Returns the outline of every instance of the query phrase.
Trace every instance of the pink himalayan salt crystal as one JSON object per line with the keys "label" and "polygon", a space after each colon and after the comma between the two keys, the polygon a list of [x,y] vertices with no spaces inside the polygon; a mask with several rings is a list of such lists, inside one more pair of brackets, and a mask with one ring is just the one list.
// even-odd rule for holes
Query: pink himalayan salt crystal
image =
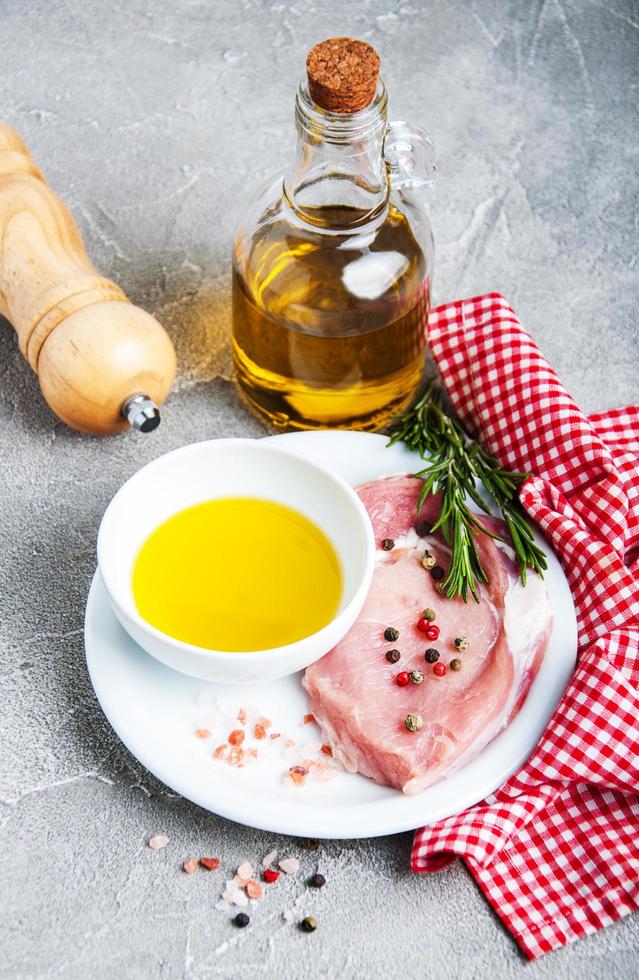
{"label": "pink himalayan salt crystal", "polygon": [[261,725],[264,729],[268,729],[272,727],[272,723],[271,720],[264,716],[260,716],[257,720],[257,724]]}
{"label": "pink himalayan salt crystal", "polygon": [[300,864],[299,860],[293,857],[279,860],[279,868],[288,875],[296,874],[299,870]]}
{"label": "pink himalayan salt crystal", "polygon": [[271,866],[275,861],[277,857],[277,850],[272,850],[263,858],[262,863],[262,868],[267,868]]}
{"label": "pink himalayan salt crystal", "polygon": [[290,787],[295,787],[296,783],[290,773],[286,773],[283,777],[283,782],[285,786]]}
{"label": "pink himalayan salt crystal", "polygon": [[218,745],[213,753],[214,757],[219,759],[220,758],[225,759],[229,756],[230,752],[230,747],[227,743],[223,745]]}
{"label": "pink himalayan salt crystal", "polygon": [[309,771],[307,767],[296,765],[298,766],[293,766],[289,769],[288,776],[292,783],[299,786],[304,784]]}
{"label": "pink himalayan salt crystal", "polygon": [[247,880],[254,878],[254,870],[252,865],[248,861],[244,861],[246,862],[241,863],[237,870],[237,875],[242,878]]}
{"label": "pink himalayan salt crystal", "polygon": [[241,707],[237,714],[237,719],[242,725],[246,724],[247,717],[247,713],[245,707]]}
{"label": "pink himalayan salt crystal", "polygon": [[207,728],[197,728],[194,733],[196,738],[204,740],[209,738],[212,736],[212,732]]}
{"label": "pink himalayan salt crystal", "polygon": [[281,738],[281,733],[277,732],[273,732],[275,733],[271,733],[269,737],[271,740],[275,740]]}
{"label": "pink himalayan salt crystal", "polygon": [[244,757],[244,750],[238,746],[233,746],[231,750],[228,761],[230,766],[234,766],[239,767],[243,761]]}
{"label": "pink himalayan salt crystal", "polygon": [[190,875],[195,873],[198,869],[198,863],[194,856],[190,856],[183,864],[183,871]]}
{"label": "pink himalayan salt crystal", "polygon": [[332,767],[322,760],[317,761],[312,763],[310,769],[311,775],[319,781],[326,782],[333,778],[334,771]]}
{"label": "pink himalayan salt crystal", "polygon": [[240,889],[244,889],[248,883],[252,879],[243,877],[238,874],[236,874],[233,879],[233,883],[239,887]]}
{"label": "pink himalayan salt crystal", "polygon": [[148,844],[148,848],[155,850],[159,850],[167,846],[169,842],[169,837],[164,835],[154,835],[149,839]]}
{"label": "pink himalayan salt crystal", "polygon": [[250,899],[258,899],[262,897],[263,893],[261,885],[255,880],[252,879],[247,882],[246,887],[246,892]]}

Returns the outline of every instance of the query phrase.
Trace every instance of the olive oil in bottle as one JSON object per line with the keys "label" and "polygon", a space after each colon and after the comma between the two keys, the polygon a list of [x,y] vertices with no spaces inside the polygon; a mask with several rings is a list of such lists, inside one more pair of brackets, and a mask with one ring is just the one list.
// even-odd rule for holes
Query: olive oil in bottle
{"label": "olive oil in bottle", "polygon": [[327,110],[313,101],[306,84],[298,92],[296,112],[299,133],[298,162],[259,197],[237,230],[233,260],[233,352],[239,386],[255,411],[276,427],[306,429],[330,427],[378,429],[410,400],[423,375],[432,260],[432,239],[429,223],[414,191],[419,181],[414,171],[404,194],[401,179],[406,161],[390,162],[382,154],[390,129],[386,121],[386,92],[375,77],[371,105],[353,112]]}

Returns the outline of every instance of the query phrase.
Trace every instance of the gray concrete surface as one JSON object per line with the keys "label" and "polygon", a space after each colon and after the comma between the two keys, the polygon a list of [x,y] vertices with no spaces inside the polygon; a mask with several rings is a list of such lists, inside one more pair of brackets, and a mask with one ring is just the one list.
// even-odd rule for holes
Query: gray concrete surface
{"label": "gray concrete surface", "polygon": [[[0,115],[23,134],[49,178],[76,214],[96,264],[170,327],[180,354],[180,377],[160,430],[146,439],[132,435],[99,441],[73,434],[49,414],[8,324],[0,324],[0,643],[2,651],[2,739],[0,744],[2,813],[2,978],[251,978],[255,977],[628,978],[638,975],[639,917],[527,966],[460,864],[437,876],[418,878],[408,871],[410,836],[323,845],[318,859],[330,883],[314,897],[292,880],[255,916],[252,928],[239,934],[213,906],[215,891],[206,875],[187,879],[179,865],[192,850],[219,853],[227,866],[262,854],[275,838],[223,821],[175,797],[141,768],[111,732],[90,689],[83,658],[82,623],[100,515],[114,491],[139,465],[176,446],[206,437],[264,433],[237,401],[230,382],[227,347],[230,235],[241,200],[291,152],[293,95],[309,44],[329,34],[350,33],[372,40],[382,54],[393,114],[427,124],[439,147],[440,177],[432,205],[438,253],[435,288],[438,301],[494,288],[504,291],[580,403],[590,411],[636,399],[639,363],[636,162],[639,5],[625,0],[366,2],[312,2],[97,0],[0,0]],[[302,894],[300,909],[316,912],[321,928],[309,937],[280,922],[279,913]],[[153,832],[167,832],[172,844],[157,855],[144,846]],[[318,858],[287,842],[310,871]]]}

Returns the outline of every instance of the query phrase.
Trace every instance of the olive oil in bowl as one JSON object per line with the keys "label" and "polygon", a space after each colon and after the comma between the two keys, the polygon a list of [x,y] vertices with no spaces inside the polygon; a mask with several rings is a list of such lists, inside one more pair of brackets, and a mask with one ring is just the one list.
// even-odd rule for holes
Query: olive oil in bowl
{"label": "olive oil in bowl", "polygon": [[329,539],[313,522],[293,508],[273,501],[247,497],[228,497],[201,502],[177,513],[157,527],[144,542],[134,563],[132,582],[133,594],[138,613],[149,625],[178,640],[198,647],[227,652],[252,652],[280,647],[310,636],[328,624],[337,614],[342,594],[342,573],[339,559]]}

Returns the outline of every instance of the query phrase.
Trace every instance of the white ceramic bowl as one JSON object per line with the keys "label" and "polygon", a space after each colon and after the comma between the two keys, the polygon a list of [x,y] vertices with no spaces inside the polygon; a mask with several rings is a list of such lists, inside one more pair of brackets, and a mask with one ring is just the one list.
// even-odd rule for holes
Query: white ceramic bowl
{"label": "white ceramic bowl", "polygon": [[[367,513],[354,491],[343,479],[307,458],[261,441],[242,439],[223,439],[193,444],[166,454],[141,469],[122,486],[108,506],[100,526],[97,545],[99,569],[113,610],[122,625],[140,646],[163,663],[190,676],[222,683],[267,681],[299,670],[321,657],[343,638],[359,614],[369,589],[373,570],[375,547],[373,532]],[[197,502],[229,496],[258,497],[291,506],[315,522],[332,542],[342,567],[343,583],[342,596],[336,617],[320,631],[291,644],[256,652],[226,652],[207,649],[182,642],[154,628],[138,614],[132,591],[132,570],[140,547],[153,530],[172,515]]]}

